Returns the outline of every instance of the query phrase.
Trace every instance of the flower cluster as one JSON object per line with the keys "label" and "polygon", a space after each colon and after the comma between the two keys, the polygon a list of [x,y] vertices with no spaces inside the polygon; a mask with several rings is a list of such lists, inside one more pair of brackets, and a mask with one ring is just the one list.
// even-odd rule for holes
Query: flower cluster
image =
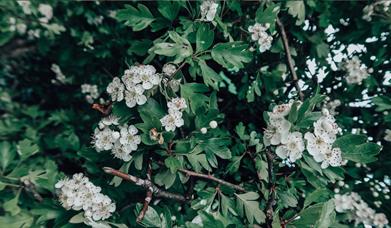
{"label": "flower cluster", "polygon": [[369,75],[369,71],[364,64],[361,64],[361,60],[356,56],[355,56],[350,59],[347,60],[341,64],[341,69],[346,71],[347,73],[346,80],[348,84],[356,84],[360,85],[364,79],[366,79]]}
{"label": "flower cluster", "polygon": [[54,84],[59,83],[63,84],[67,83],[67,79],[65,75],[62,72],[60,68],[57,64],[52,64],[51,66],[51,70],[55,73],[56,79],[55,81],[53,78],[52,83]]}
{"label": "flower cluster", "polygon": [[64,208],[68,210],[72,209],[75,210],[84,210],[84,216],[95,221],[104,220],[110,217],[115,210],[116,206],[109,197],[101,193],[100,194],[101,188],[96,186],[86,177],[81,173],[73,175],[72,179],[66,178],[61,180],[55,184],[56,191],[59,197],[59,200]]}
{"label": "flower cluster", "polygon": [[389,0],[379,0],[381,1],[376,1],[372,4],[365,6],[363,10],[363,14],[362,19],[363,19],[369,22],[370,21],[372,20],[372,15],[373,17],[376,13],[378,14],[387,12],[391,3]]}
{"label": "flower cluster", "polygon": [[201,16],[201,21],[213,21],[217,12],[217,11],[219,4],[212,0],[204,0],[200,6]]}
{"label": "flower cluster", "polygon": [[331,100],[330,101],[328,97],[328,101],[324,106],[324,108],[328,110],[329,111],[331,115],[335,115],[339,113],[335,110],[340,106],[341,106],[342,103],[341,102],[339,99]]}
{"label": "flower cluster", "polygon": [[188,107],[184,98],[175,98],[168,102],[167,104],[168,110],[168,114],[161,118],[160,121],[162,125],[165,129],[167,131],[175,131],[176,127],[180,127],[184,125],[184,121],[182,117],[182,111]]}
{"label": "flower cluster", "polygon": [[376,213],[373,209],[369,207],[367,203],[363,201],[361,197],[357,193],[353,192],[352,193],[348,193],[341,195],[342,194],[337,194],[334,196],[335,210],[341,213],[350,213],[355,221],[356,225],[361,223],[365,226],[370,226],[383,227],[388,224],[388,220],[385,215],[386,214],[380,213]]}
{"label": "flower cluster", "polygon": [[121,101],[125,99],[126,105],[130,108],[134,107],[137,105],[142,105],[146,103],[147,99],[146,95],[144,93],[160,83],[161,76],[156,73],[156,69],[151,65],[140,65],[136,66],[132,66],[130,69],[125,70],[124,74],[121,78],[115,77],[111,83],[107,87],[107,91],[111,97],[112,101]]}
{"label": "flower cluster", "polygon": [[51,6],[47,4],[39,4],[38,9],[38,10],[42,16],[39,19],[40,22],[46,24],[52,19],[53,15],[53,10]]}
{"label": "flower cluster", "polygon": [[98,88],[97,85],[86,84],[82,84],[81,87],[81,92],[86,95],[86,99],[88,103],[92,104],[94,101],[95,98],[96,100],[99,96]]}
{"label": "flower cluster", "polygon": [[267,146],[272,145],[277,146],[276,153],[280,158],[289,160],[289,162],[294,162],[302,157],[302,154],[305,149],[313,156],[315,161],[322,162],[321,167],[326,168],[329,166],[342,166],[342,161],[341,150],[338,148],[332,148],[332,144],[333,144],[339,131],[338,125],[335,123],[335,119],[327,110],[323,110],[323,116],[313,123],[314,129],[314,133],[306,132],[304,136],[307,142],[305,146],[302,133],[297,131],[293,132],[290,131],[292,124],[285,118],[289,113],[291,109],[292,103],[278,105],[273,108],[273,111],[268,113],[269,119],[268,125],[264,132],[264,144]]}
{"label": "flower cluster", "polygon": [[307,132],[304,137],[307,141],[307,151],[313,156],[315,161],[322,162],[321,167],[326,168],[329,166],[337,167],[342,165],[342,154],[340,148],[332,148],[332,144],[333,144],[339,131],[339,127],[335,122],[335,118],[329,114],[327,110],[323,110],[323,116],[313,124],[314,126],[314,133]]}
{"label": "flower cluster", "polygon": [[266,51],[270,49],[272,44],[273,39],[274,38],[265,31],[270,27],[270,24],[267,23],[263,25],[264,24],[255,23],[254,25],[250,26],[249,26],[248,30],[251,34],[251,38],[253,41],[257,41],[259,45],[259,50],[261,53]]}
{"label": "flower cluster", "polygon": [[125,161],[128,161],[132,159],[131,152],[137,150],[138,146],[141,142],[141,138],[138,134],[137,136],[138,130],[134,125],[126,125],[119,126],[118,118],[111,114],[110,116],[103,118],[99,123],[97,128],[95,129],[93,139],[93,143],[95,147],[98,152],[106,150],[111,150],[114,156]]}
{"label": "flower cluster", "polygon": [[27,25],[18,21],[13,17],[10,17],[9,19],[9,23],[10,25],[9,30],[12,32],[16,31],[17,32],[20,34],[24,34],[25,33],[27,29]]}
{"label": "flower cluster", "polygon": [[390,142],[391,142],[391,130],[390,129],[386,129],[385,132],[384,140]]}

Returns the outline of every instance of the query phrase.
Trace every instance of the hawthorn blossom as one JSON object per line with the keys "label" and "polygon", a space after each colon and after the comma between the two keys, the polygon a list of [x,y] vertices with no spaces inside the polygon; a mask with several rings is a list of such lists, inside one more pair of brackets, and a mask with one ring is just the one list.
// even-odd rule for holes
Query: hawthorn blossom
{"label": "hawthorn blossom", "polygon": [[369,76],[368,71],[365,65],[361,64],[361,60],[356,56],[352,57],[352,58],[347,60],[341,64],[341,69],[346,71],[347,72],[346,81],[348,84],[356,84],[360,85],[364,79],[365,79]]}
{"label": "hawthorn blossom", "polygon": [[82,84],[81,87],[81,92],[87,96],[85,97],[88,103],[92,104],[94,101],[95,98],[96,100],[99,96],[98,88],[97,85],[86,84]]}
{"label": "hawthorn blossom", "polygon": [[115,157],[122,160],[126,162],[131,160],[132,156],[131,155],[131,151],[126,149],[125,148],[119,141],[116,141],[112,149],[112,153],[114,156]]}
{"label": "hawthorn blossom", "polygon": [[39,4],[38,9],[38,11],[44,16],[40,18],[39,17],[39,21],[43,23],[47,23],[52,19],[53,15],[53,10],[51,6],[47,4]]}
{"label": "hawthorn blossom", "polygon": [[325,141],[327,143],[333,143],[336,139],[336,134],[337,136],[339,130],[338,126],[335,122],[335,118],[331,115],[321,116],[317,121],[313,123],[314,129],[314,134],[318,137]]}
{"label": "hawthorn blossom", "polygon": [[169,103],[168,101],[167,106],[169,110],[169,112],[172,111],[176,112],[177,111],[182,111],[187,108],[186,100],[183,98],[173,98]]}
{"label": "hawthorn blossom", "polygon": [[114,131],[107,127],[106,126],[103,130],[99,130],[99,128],[96,128],[94,133],[93,142],[93,143],[95,147],[98,151],[106,150],[110,150],[114,147],[113,146],[117,139],[119,139],[120,135],[120,133],[116,131]]}
{"label": "hawthorn blossom", "polygon": [[[60,68],[57,64],[52,64],[51,67],[52,72],[54,72],[56,76],[56,80],[61,83],[64,84],[67,82],[67,78],[66,77],[62,72]],[[52,81],[52,83],[56,83],[56,81]]]}
{"label": "hawthorn blossom", "polygon": [[180,127],[184,125],[184,121],[182,117],[182,113],[178,111],[176,112],[171,112],[162,118],[161,117],[160,121],[163,127],[165,127],[165,130],[168,131],[175,131],[176,127]]}
{"label": "hawthorn blossom", "polygon": [[100,121],[99,125],[102,130],[105,126],[118,125],[119,125],[119,118],[116,116],[112,114],[110,115],[105,117]]}
{"label": "hawthorn blossom", "polygon": [[284,143],[276,148],[276,153],[280,158],[284,159],[288,158],[290,162],[294,162],[302,157],[302,153],[305,148],[302,133],[298,132],[288,133],[288,137],[281,142]]}
{"label": "hawthorn blossom", "polygon": [[141,142],[141,138],[138,134],[137,136],[138,131],[136,127],[134,125],[130,125],[130,126],[125,125],[120,128],[120,133],[121,137],[120,137],[119,141],[124,147],[126,149],[124,150],[129,152],[137,150],[138,144],[142,143]]}
{"label": "hawthorn blossom", "polygon": [[141,86],[142,85],[138,85],[136,86],[135,86],[131,89],[126,90],[125,93],[125,102],[128,107],[131,108],[136,106],[136,104],[138,105],[142,105],[146,103],[147,99],[147,97],[143,94],[144,90]]}
{"label": "hawthorn blossom", "polygon": [[325,157],[321,165],[322,168],[324,169],[328,167],[328,166],[337,167],[342,165],[342,153],[339,147],[327,150],[324,154]]}
{"label": "hawthorn blossom", "polygon": [[273,145],[277,145],[279,144],[288,137],[289,131],[291,127],[291,123],[287,120],[282,117],[274,116],[276,115],[270,115],[269,113],[270,118],[269,120],[270,122],[264,132],[263,138],[263,142],[266,146]]}
{"label": "hawthorn blossom", "polygon": [[204,0],[200,6],[201,16],[201,21],[207,21],[209,22],[213,21],[217,12],[218,6],[219,6],[215,1],[211,0]]}
{"label": "hawthorn blossom", "polygon": [[169,75],[167,76],[171,76],[175,73],[177,69],[175,65],[173,64],[167,63],[169,64],[166,64],[164,65],[162,70],[164,74]]}
{"label": "hawthorn blossom", "polygon": [[373,209],[369,207],[367,203],[363,201],[361,197],[357,193],[351,192],[353,193],[348,193],[341,195],[337,193],[334,197],[335,210],[340,213],[348,213],[350,218],[352,218],[355,222],[356,226],[361,223],[366,227],[376,226],[377,227],[383,227],[388,225],[388,220],[383,213],[376,213]]}
{"label": "hawthorn blossom", "polygon": [[391,130],[390,129],[386,129],[385,132],[384,140],[390,142],[391,142]]}
{"label": "hawthorn blossom", "polygon": [[209,126],[213,129],[217,128],[218,125],[217,121],[213,120],[211,122],[210,120]]}
{"label": "hawthorn blossom", "polygon": [[330,144],[326,142],[320,137],[318,137],[312,133],[308,132],[306,133],[305,133],[304,137],[307,141],[307,151],[313,156],[315,161],[318,162],[322,162],[324,159],[325,161],[325,155],[331,148],[331,144]]}
{"label": "hawthorn blossom", "polygon": [[112,101],[118,101],[118,102],[123,100],[124,98],[124,91],[125,89],[123,84],[119,78],[117,77],[115,77],[112,82],[108,85],[106,90],[107,92],[111,97]]}
{"label": "hawthorn blossom", "polygon": [[261,53],[266,51],[270,49],[272,44],[273,39],[274,38],[265,31],[270,27],[270,24],[267,23],[263,25],[264,24],[255,23],[254,25],[250,26],[249,26],[248,30],[251,34],[251,38],[253,41],[257,41],[259,45],[259,50]]}
{"label": "hawthorn blossom", "polygon": [[141,66],[136,66],[130,71],[134,73],[133,82],[134,84],[138,84],[141,83],[143,89],[147,90],[151,89],[154,85],[158,85],[160,81],[160,78],[158,74],[156,74],[156,69],[151,65],[139,65]]}
{"label": "hawthorn blossom", "polygon": [[56,191],[58,195],[60,202],[65,209],[82,210],[84,211],[84,216],[87,220],[91,220],[96,221],[103,220],[109,218],[115,210],[115,205],[108,196],[101,193],[100,194],[101,188],[96,186],[92,183],[83,174],[79,173],[80,174],[74,174],[71,179],[67,178],[67,177],[59,181],[55,185]]}

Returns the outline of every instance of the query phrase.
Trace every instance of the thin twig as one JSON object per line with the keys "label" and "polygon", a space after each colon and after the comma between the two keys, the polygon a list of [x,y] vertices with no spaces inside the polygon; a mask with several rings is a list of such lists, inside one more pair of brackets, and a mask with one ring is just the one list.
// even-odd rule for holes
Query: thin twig
{"label": "thin twig", "polygon": [[220,184],[223,185],[230,187],[238,191],[245,192],[247,191],[242,187],[217,178],[213,176],[208,174],[209,175],[199,173],[192,171],[184,169],[178,169],[178,171],[182,172],[189,176],[197,177],[206,179],[211,180]]}
{"label": "thin twig", "polygon": [[298,83],[298,77],[296,73],[292,57],[290,52],[288,39],[287,36],[284,26],[278,17],[276,21],[279,27],[281,35],[283,42],[285,52],[289,69],[291,73],[292,77],[293,80],[292,80],[299,95],[301,101],[305,100],[304,99],[304,96]]}
{"label": "thin twig", "polygon": [[131,182],[137,185],[149,190],[151,188],[155,196],[158,197],[176,200],[178,201],[185,202],[186,200],[184,196],[178,194],[165,191],[159,188],[155,185],[149,180],[142,179],[129,174],[124,173],[118,170],[116,170],[110,167],[103,167],[104,172],[105,172],[112,175],[117,176],[123,179],[124,180]]}
{"label": "thin twig", "polygon": [[267,163],[268,165],[268,183],[269,195],[266,207],[266,227],[271,228],[273,222],[274,212],[273,208],[276,202],[275,201],[275,185],[274,180],[273,165],[273,161],[274,157],[273,153],[268,150],[266,152]]}
{"label": "thin twig", "polygon": [[[136,220],[137,223],[140,223],[143,219],[148,209],[149,205],[150,201],[151,203],[153,192],[153,188],[151,187],[149,187],[146,193],[146,196],[144,202],[143,207],[138,216]],[[151,181],[152,171],[152,167],[151,163],[152,163],[150,159],[149,160],[147,168],[147,178],[150,182]]]}

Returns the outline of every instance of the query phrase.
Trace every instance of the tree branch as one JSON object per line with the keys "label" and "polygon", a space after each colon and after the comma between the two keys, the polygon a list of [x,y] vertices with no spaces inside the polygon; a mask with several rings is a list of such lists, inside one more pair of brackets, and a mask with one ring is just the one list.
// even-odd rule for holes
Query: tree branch
{"label": "tree branch", "polygon": [[268,150],[266,151],[266,155],[268,166],[268,184],[269,194],[267,203],[266,208],[266,218],[267,216],[266,223],[267,228],[271,228],[273,222],[274,212],[273,208],[276,202],[275,199],[275,185],[274,181],[273,164],[274,154]]}
{"label": "tree branch", "polygon": [[288,39],[287,36],[284,26],[278,17],[276,20],[278,26],[279,26],[281,37],[283,41],[284,48],[287,60],[288,66],[292,76],[293,82],[297,91],[301,101],[305,100],[304,99],[304,96],[298,83],[298,77],[294,68],[294,65],[292,57],[290,52]]}
{"label": "tree branch", "polygon": [[176,200],[178,201],[185,202],[186,200],[184,196],[174,193],[169,192],[162,190],[155,185],[149,180],[145,180],[122,172],[118,170],[116,170],[110,167],[103,167],[104,172],[111,175],[117,176],[125,180],[133,183],[144,188],[149,190],[151,188],[152,191],[155,196],[158,197]]}
{"label": "tree branch", "polygon": [[238,191],[245,192],[247,191],[242,187],[217,178],[213,176],[208,174],[209,175],[199,173],[192,171],[184,169],[179,169],[177,170],[183,173],[184,173],[189,176],[197,177],[210,180],[218,183],[222,185],[224,185],[232,188]]}
{"label": "tree branch", "polygon": [[[140,223],[143,219],[148,209],[149,205],[150,201],[151,203],[153,192],[153,188],[151,187],[149,187],[146,193],[146,196],[144,202],[143,207],[138,216],[136,220],[137,223]],[[149,160],[147,169],[147,178],[150,182],[151,181],[152,171],[151,160]]]}

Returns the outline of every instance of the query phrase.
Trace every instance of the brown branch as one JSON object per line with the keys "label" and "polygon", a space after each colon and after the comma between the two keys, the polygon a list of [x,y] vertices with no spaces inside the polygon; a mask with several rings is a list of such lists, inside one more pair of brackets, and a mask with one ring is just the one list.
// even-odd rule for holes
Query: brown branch
{"label": "brown branch", "polygon": [[[137,223],[140,223],[143,219],[148,209],[149,205],[150,201],[151,203],[153,192],[153,188],[151,187],[149,187],[146,193],[146,196],[144,202],[143,207],[138,216],[136,220]],[[151,160],[149,159],[147,170],[147,179],[151,182],[152,170]]]}
{"label": "brown branch", "polygon": [[30,192],[37,201],[41,202],[43,201],[43,197],[38,193],[34,184],[29,180],[25,179],[26,180],[21,181],[24,188],[27,192]]}
{"label": "brown branch", "polygon": [[266,208],[266,226],[269,228],[273,227],[272,226],[274,214],[274,210],[273,208],[276,203],[275,198],[276,194],[275,193],[275,185],[274,181],[273,164],[274,155],[271,151],[267,150],[266,153],[267,162],[268,166],[268,184],[269,194],[267,203]]}
{"label": "brown branch", "polygon": [[232,188],[238,191],[245,192],[247,191],[242,187],[217,178],[209,174],[208,175],[199,173],[192,171],[184,169],[179,169],[177,170],[183,173],[184,173],[189,176],[197,177],[210,180],[218,183],[222,185],[224,185]]}
{"label": "brown branch", "polygon": [[153,194],[157,197],[171,199],[183,202],[187,201],[186,200],[184,196],[174,193],[169,192],[162,190],[152,183],[152,181],[139,178],[129,174],[124,173],[118,170],[116,170],[110,167],[104,167],[103,170],[108,174],[112,175],[117,176],[127,181],[131,182],[148,190],[151,188]]}
{"label": "brown branch", "polygon": [[278,17],[276,20],[277,24],[279,27],[281,35],[281,37],[283,41],[284,48],[287,60],[288,66],[292,76],[292,80],[299,95],[301,101],[305,100],[304,99],[304,96],[298,83],[298,77],[296,73],[293,61],[289,47],[289,44],[286,32],[284,26]]}

